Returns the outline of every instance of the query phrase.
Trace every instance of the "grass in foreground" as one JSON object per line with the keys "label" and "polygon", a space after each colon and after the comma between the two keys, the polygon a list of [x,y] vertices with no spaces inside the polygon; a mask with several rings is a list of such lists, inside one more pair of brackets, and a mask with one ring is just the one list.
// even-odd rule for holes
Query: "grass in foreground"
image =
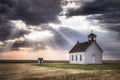
{"label": "grass in foreground", "polygon": [[49,67],[59,68],[66,69],[72,69],[85,70],[120,70],[120,63],[106,63],[98,65],[99,64],[95,65],[97,64],[87,65],[83,65],[69,64],[63,64],[57,63],[59,64],[55,63],[57,64],[51,63],[52,64],[48,63],[43,63],[45,64],[38,64],[38,66]]}
{"label": "grass in foreground", "polygon": [[[14,64],[10,63],[2,64],[1,62],[0,67],[0,80],[119,80],[120,78],[120,70],[95,70],[91,71],[74,70],[68,69],[68,67],[67,68],[67,69],[52,68],[46,67],[39,67],[40,65],[39,66],[35,66],[35,64],[27,63],[28,64],[23,63],[25,64],[20,63]],[[68,66],[71,66],[72,68],[72,65],[66,64],[56,64],[57,65],[61,65],[63,68],[63,65]],[[85,66],[94,66],[92,65],[82,65]],[[50,65],[54,65],[52,66],[51,67],[55,66],[55,64],[49,64]],[[43,64],[44,66],[49,65],[47,64]],[[103,65],[107,65],[109,64],[105,64]],[[73,66],[77,66],[79,65],[75,65]],[[114,65],[117,66],[117,64]],[[80,65],[78,66],[83,66],[81,65]]]}
{"label": "grass in foreground", "polygon": [[70,74],[72,75],[68,74],[69,75],[65,74],[67,75],[53,76],[46,77],[39,79],[35,78],[31,79],[26,79],[29,80],[119,80],[120,72],[118,71],[97,71],[99,72],[89,73],[84,73]]}

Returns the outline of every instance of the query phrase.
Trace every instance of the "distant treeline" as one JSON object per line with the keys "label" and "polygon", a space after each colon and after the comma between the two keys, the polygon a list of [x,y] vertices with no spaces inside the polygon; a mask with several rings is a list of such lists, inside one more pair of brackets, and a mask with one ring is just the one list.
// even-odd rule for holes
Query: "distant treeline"
{"label": "distant treeline", "polygon": [[[37,63],[39,61],[35,60],[0,60],[0,63]],[[44,63],[68,63],[70,61],[64,60],[44,60]]]}
{"label": "distant treeline", "polygon": [[[39,61],[35,60],[0,60],[0,63],[37,63]],[[44,60],[44,63],[69,63],[69,61],[65,60]],[[103,63],[120,63],[120,60],[104,60]]]}

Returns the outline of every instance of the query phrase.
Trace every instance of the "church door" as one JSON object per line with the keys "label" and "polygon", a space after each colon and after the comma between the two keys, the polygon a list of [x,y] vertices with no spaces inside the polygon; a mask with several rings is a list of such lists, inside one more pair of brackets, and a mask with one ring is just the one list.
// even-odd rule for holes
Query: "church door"
{"label": "church door", "polygon": [[95,63],[95,60],[96,56],[94,54],[92,57],[92,62]]}

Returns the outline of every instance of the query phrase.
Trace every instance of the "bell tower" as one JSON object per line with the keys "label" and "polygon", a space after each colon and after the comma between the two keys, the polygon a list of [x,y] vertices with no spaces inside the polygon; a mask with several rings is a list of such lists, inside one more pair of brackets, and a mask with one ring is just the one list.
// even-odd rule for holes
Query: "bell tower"
{"label": "bell tower", "polygon": [[88,42],[91,43],[95,41],[96,41],[96,37],[97,37],[93,32],[93,30],[91,30],[91,32],[88,36]]}

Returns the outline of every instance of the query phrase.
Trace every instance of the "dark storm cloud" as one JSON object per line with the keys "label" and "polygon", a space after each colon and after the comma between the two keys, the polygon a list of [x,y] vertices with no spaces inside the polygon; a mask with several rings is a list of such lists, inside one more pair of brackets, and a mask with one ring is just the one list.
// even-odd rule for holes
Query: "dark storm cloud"
{"label": "dark storm cloud", "polygon": [[118,0],[95,0],[95,1],[83,3],[83,6],[77,9],[70,9],[68,13],[68,16],[80,15],[84,15],[97,14],[102,14],[103,13],[116,11],[120,10],[120,1]]}
{"label": "dark storm cloud", "polygon": [[120,22],[120,0],[95,0],[95,1],[83,3],[83,6],[77,9],[70,9],[67,15],[68,16],[75,16],[80,15],[84,16],[88,15],[92,15],[92,19],[96,19],[100,21],[102,25],[103,24],[105,24],[107,25],[102,27],[116,32],[120,32],[119,24]]}
{"label": "dark storm cloud", "polygon": [[0,0],[0,15],[4,16],[4,18],[6,18],[10,20],[21,20],[25,22],[27,24],[34,25],[38,25],[43,23],[54,22],[58,22],[57,15],[62,11],[61,4],[61,0],[46,0],[48,1],[42,0]]}
{"label": "dark storm cloud", "polygon": [[96,16],[93,18],[98,20],[102,23],[100,24],[107,24],[105,26],[101,26],[109,30],[114,31],[120,33],[120,11],[115,11],[117,12],[112,12],[101,14],[103,15]]}
{"label": "dark storm cloud", "polygon": [[[57,18],[57,17],[62,10],[61,5],[61,0],[46,0],[48,1],[44,0],[0,0],[0,41],[12,40],[16,39],[20,37],[22,37],[26,34],[29,34],[30,32],[30,31],[22,29],[18,29],[13,25],[12,24],[10,21],[13,20],[21,20],[27,24],[25,25],[39,25],[44,23],[55,22],[53,23],[58,22],[60,21]],[[11,46],[14,48],[23,47],[27,47],[33,45],[35,46],[36,44],[36,42],[33,42],[26,40],[22,42],[14,42]],[[43,46],[39,46],[37,47],[44,48],[42,43],[39,44]]]}
{"label": "dark storm cloud", "polygon": [[12,26],[11,22],[8,21],[3,19],[4,20],[0,20],[1,24],[0,22],[0,41],[4,41],[9,39],[13,39],[23,36],[24,34],[28,34],[30,32],[22,29],[20,30],[13,26]]}
{"label": "dark storm cloud", "polygon": [[112,23],[110,24],[114,23],[112,24],[116,23],[114,24],[119,23],[120,23],[120,17],[119,19],[120,15],[120,11],[116,11],[114,12],[104,13],[101,15],[96,16],[96,19],[100,20],[101,23]]}
{"label": "dark storm cloud", "polygon": [[8,21],[4,20],[0,20],[0,40],[2,41],[6,40],[9,35],[11,30],[11,26],[9,25],[10,23]]}
{"label": "dark storm cloud", "polygon": [[7,12],[9,12],[9,11],[13,6],[13,0],[0,0],[0,15],[3,14],[5,14],[6,16]]}

